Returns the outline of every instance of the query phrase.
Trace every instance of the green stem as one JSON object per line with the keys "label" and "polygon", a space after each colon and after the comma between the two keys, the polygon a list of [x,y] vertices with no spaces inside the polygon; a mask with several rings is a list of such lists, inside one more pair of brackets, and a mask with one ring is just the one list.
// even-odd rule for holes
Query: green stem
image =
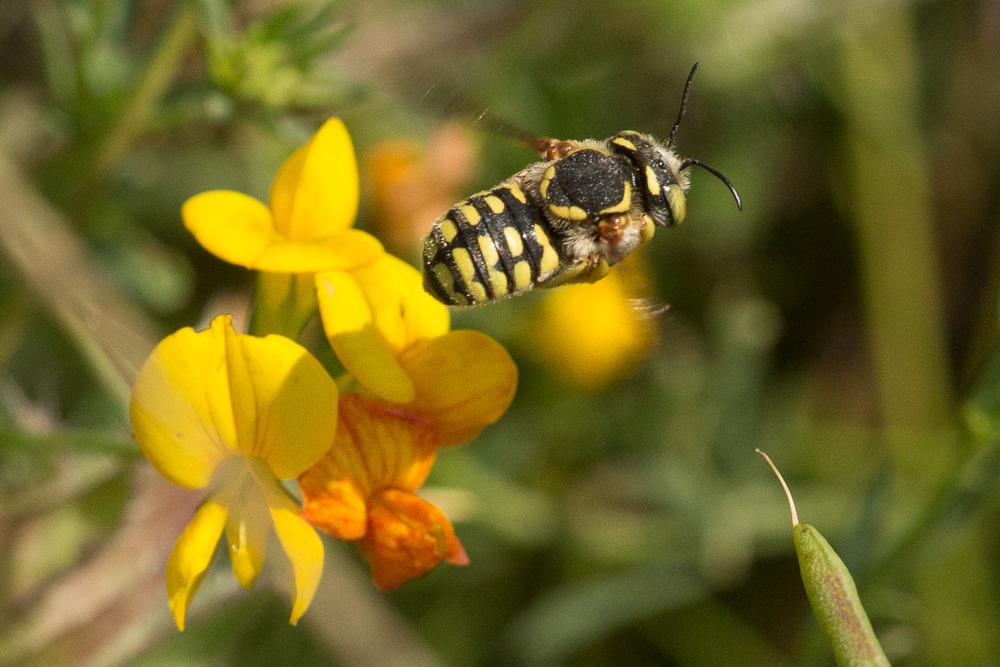
{"label": "green stem", "polygon": [[931,162],[918,121],[918,68],[912,23],[905,7],[887,12],[883,20],[870,30],[848,36],[842,43],[840,63],[846,126],[847,187],[843,194],[856,230],[869,339],[889,455],[906,495],[926,498],[944,479],[960,452],[953,428],[954,416],[951,378],[946,349],[940,275],[934,241],[934,224],[930,212]]}

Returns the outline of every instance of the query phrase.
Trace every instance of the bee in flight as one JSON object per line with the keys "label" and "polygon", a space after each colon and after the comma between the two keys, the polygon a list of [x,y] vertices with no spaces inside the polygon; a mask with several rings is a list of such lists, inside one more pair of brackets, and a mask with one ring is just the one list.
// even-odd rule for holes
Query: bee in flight
{"label": "bee in flight", "polygon": [[712,173],[728,187],[741,211],[743,205],[736,189],[723,173],[693,158],[680,159],[673,148],[697,67],[695,63],[687,79],[678,116],[665,144],[646,134],[626,129],[605,140],[525,139],[542,157],[494,188],[473,195],[453,207],[435,222],[424,242],[422,262],[424,290],[443,303],[455,306],[479,305],[540,287],[547,288],[569,283],[596,281],[654,234],[655,228],[679,225],[686,216],[687,169],[696,165]]}

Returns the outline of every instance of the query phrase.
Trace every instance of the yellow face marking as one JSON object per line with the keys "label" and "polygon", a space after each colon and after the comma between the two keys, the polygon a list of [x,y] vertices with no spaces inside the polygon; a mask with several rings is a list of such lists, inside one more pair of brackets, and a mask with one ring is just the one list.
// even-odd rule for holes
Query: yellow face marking
{"label": "yellow face marking", "polygon": [[519,185],[515,184],[511,184],[506,187],[511,193],[519,202],[523,203],[527,203],[526,197]]}
{"label": "yellow face marking", "polygon": [[484,200],[489,207],[493,213],[497,214],[502,213],[504,209],[504,205],[501,199],[494,195],[489,195],[485,197],[484,196]]}
{"label": "yellow face marking", "polygon": [[458,208],[470,225],[475,226],[480,222],[481,218],[479,213],[471,203],[467,203],[459,205]]}
{"label": "yellow face marking", "polygon": [[433,274],[446,293],[453,296],[455,293],[454,278],[449,268],[446,264],[439,262],[433,266],[432,270]]}
{"label": "yellow face marking", "polygon": [[661,186],[652,168],[647,164],[644,169],[647,188],[651,195],[655,197],[660,195],[661,190]]}
{"label": "yellow face marking", "polygon": [[631,198],[632,190],[631,185],[627,180],[624,184],[623,195],[622,200],[617,204],[601,210],[600,213],[602,215],[625,212],[631,209]]}
{"label": "yellow face marking", "polygon": [[552,179],[554,178],[555,172],[555,166],[551,165],[544,171],[539,187],[539,191],[543,199],[546,198],[548,189]]}
{"label": "yellow face marking", "polygon": [[464,248],[454,248],[451,254],[459,273],[466,285],[470,285],[475,277],[475,268],[468,249]]}
{"label": "yellow face marking", "polygon": [[532,282],[531,277],[531,269],[527,260],[520,260],[513,267],[514,280],[515,286],[517,290],[524,290],[530,287]]}
{"label": "yellow face marking", "polygon": [[611,142],[615,144],[633,152],[636,151],[636,147],[634,143],[622,137],[615,137]]}
{"label": "yellow face marking", "polygon": [[680,186],[672,186],[667,188],[667,199],[676,224],[680,224],[686,216],[686,197]]}
{"label": "yellow face marking", "polygon": [[523,251],[523,244],[522,239],[517,229],[511,226],[508,226],[503,229],[506,243],[512,257],[518,257]]}
{"label": "yellow face marking", "polygon": [[446,218],[440,221],[440,229],[445,241],[450,242],[454,240],[458,233],[457,225],[451,220]]}
{"label": "yellow face marking", "polygon": [[640,238],[641,242],[645,242],[651,239],[655,232],[655,222],[647,215],[643,215],[643,226],[640,232]]}
{"label": "yellow face marking", "polygon": [[490,279],[492,288],[495,296],[498,297],[504,296],[508,293],[507,284],[507,276],[501,271],[495,269],[490,272]]}
{"label": "yellow face marking", "polygon": [[487,266],[493,268],[499,260],[499,256],[498,251],[492,240],[489,236],[480,236],[478,239],[478,245]]}
{"label": "yellow face marking", "polygon": [[564,220],[579,221],[585,220],[588,217],[586,211],[576,206],[561,206],[550,203],[548,206],[549,210],[556,216]]}

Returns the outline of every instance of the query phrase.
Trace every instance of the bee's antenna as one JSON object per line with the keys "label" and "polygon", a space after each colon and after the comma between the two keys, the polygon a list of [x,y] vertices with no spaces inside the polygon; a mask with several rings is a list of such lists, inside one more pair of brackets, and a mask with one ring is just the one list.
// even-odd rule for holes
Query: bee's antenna
{"label": "bee's antenna", "polygon": [[681,103],[678,115],[669,135],[667,143],[667,148],[673,148],[680,124],[685,114],[691,87],[698,67],[698,62],[694,62],[689,74],[683,91]]}
{"label": "bee's antenna", "polygon": [[683,171],[692,166],[698,166],[704,169],[718,178],[725,184],[731,193],[735,200],[739,210],[742,211],[743,207],[741,197],[733,184],[726,176],[716,169],[694,158],[688,158],[683,160],[678,171]]}

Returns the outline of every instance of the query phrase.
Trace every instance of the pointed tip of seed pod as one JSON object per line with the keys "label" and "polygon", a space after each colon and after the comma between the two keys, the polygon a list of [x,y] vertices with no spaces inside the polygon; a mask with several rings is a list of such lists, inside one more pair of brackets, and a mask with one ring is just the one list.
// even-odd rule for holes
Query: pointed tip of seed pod
{"label": "pointed tip of seed pod", "polygon": [[785,481],[777,468],[769,456],[759,448],[755,448],[755,452],[759,454],[767,463],[777,478],[784,491],[789,507],[793,528],[799,524],[797,513],[793,499],[789,489]]}

